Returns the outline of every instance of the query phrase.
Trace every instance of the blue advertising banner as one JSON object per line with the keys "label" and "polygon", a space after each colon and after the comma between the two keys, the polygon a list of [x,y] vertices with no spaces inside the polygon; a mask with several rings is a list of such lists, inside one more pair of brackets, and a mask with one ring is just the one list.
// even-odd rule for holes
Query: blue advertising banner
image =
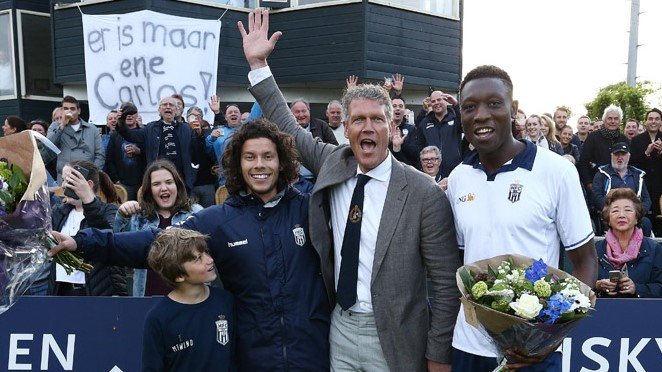
{"label": "blue advertising banner", "polygon": [[[85,298],[47,297],[23,297],[0,317],[0,370],[13,371],[39,370],[46,371],[96,371],[123,372],[140,370],[143,320],[147,311],[162,298],[130,298],[108,297]],[[662,300],[639,300],[599,299],[592,317],[582,320],[579,325],[564,342],[563,371],[662,371]]]}

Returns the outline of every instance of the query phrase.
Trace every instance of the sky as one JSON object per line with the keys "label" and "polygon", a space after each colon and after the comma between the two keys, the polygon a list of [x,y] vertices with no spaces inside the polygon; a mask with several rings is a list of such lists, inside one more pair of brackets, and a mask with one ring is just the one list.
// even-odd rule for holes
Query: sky
{"label": "sky", "polygon": [[[476,66],[487,64],[499,66],[508,72],[514,84],[514,95],[527,115],[533,114],[552,113],[557,106],[564,105],[571,107],[572,116],[569,122],[574,127],[579,116],[586,113],[584,104],[591,101],[602,87],[627,79],[628,45],[631,1],[625,0],[464,0],[463,75]],[[637,72],[637,81],[650,80],[657,88],[662,88],[662,0],[640,0],[639,41]],[[649,99],[649,104],[662,108],[662,90]]]}

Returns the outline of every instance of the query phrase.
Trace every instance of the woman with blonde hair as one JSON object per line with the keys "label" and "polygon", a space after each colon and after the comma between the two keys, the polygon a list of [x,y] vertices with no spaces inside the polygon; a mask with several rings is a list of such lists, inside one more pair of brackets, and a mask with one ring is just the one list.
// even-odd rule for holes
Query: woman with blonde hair
{"label": "woman with blonde hair", "polygon": [[556,127],[554,122],[551,117],[544,114],[540,116],[541,122],[541,132],[547,139],[549,151],[550,150],[560,155],[564,154],[562,146],[558,139],[556,137]]}

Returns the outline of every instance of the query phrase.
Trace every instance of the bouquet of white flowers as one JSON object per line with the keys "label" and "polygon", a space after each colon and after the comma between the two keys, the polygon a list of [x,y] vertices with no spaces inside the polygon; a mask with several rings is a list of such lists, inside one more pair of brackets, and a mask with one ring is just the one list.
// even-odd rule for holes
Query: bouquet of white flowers
{"label": "bouquet of white flowers", "polygon": [[[4,312],[34,281],[34,275],[48,259],[46,252],[56,243],[50,234],[51,224],[51,212],[49,194],[46,184],[46,171],[31,131],[25,131],[13,135],[0,138],[0,193],[0,313]],[[67,270],[78,269],[88,272],[92,267],[82,261],[71,252],[65,253],[60,252],[54,257],[54,261],[63,264]]]}
{"label": "bouquet of white flowers", "polygon": [[[517,255],[502,255],[490,259],[478,261],[459,268],[456,275],[467,322],[487,335],[502,355],[509,351],[528,356],[547,356],[557,349],[574,326],[576,321],[588,315],[588,311],[595,306],[595,295],[589,287],[567,273],[547,266],[542,260],[534,261],[533,259]],[[504,357],[501,365],[507,363]]]}

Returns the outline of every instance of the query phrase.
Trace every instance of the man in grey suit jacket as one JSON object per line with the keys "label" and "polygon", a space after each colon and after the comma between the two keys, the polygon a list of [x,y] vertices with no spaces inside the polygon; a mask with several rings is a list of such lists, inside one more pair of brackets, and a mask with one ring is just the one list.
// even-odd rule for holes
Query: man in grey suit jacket
{"label": "man in grey suit jacket", "polygon": [[[245,54],[250,66],[251,91],[262,108],[265,116],[294,137],[305,166],[318,176],[310,201],[310,233],[313,244],[321,259],[322,274],[329,298],[334,304],[341,259],[341,249],[349,205],[348,200],[356,184],[357,172],[371,177],[365,188],[366,202],[361,225],[356,302],[351,308],[343,310],[337,305],[331,322],[331,370],[389,370],[398,371],[450,370],[450,347],[452,331],[459,306],[454,274],[460,263],[451,208],[445,195],[429,177],[395,160],[388,151],[392,107],[386,91],[377,86],[359,86],[347,92],[343,98],[343,112],[345,119],[345,133],[351,145],[336,146],[319,142],[297,124],[271,74],[266,61],[281,33],[277,32],[268,39],[268,14],[259,9],[249,13],[248,32],[239,24]],[[431,313],[428,307],[426,289],[426,273],[433,285],[434,301]],[[372,323],[372,329],[367,329],[372,341],[364,343],[355,340],[367,330],[361,326]],[[373,358],[373,364],[365,365],[361,358]]]}
{"label": "man in grey suit jacket", "polygon": [[61,122],[53,122],[49,127],[47,134],[48,139],[56,145],[61,151],[57,158],[57,181],[59,185],[62,182],[61,175],[63,167],[71,161],[80,160],[85,160],[93,163],[100,169],[104,168],[105,160],[105,153],[99,131],[94,125],[86,122],[80,118],[80,105],[77,99],[71,96],[65,96],[62,101],[63,117]]}

